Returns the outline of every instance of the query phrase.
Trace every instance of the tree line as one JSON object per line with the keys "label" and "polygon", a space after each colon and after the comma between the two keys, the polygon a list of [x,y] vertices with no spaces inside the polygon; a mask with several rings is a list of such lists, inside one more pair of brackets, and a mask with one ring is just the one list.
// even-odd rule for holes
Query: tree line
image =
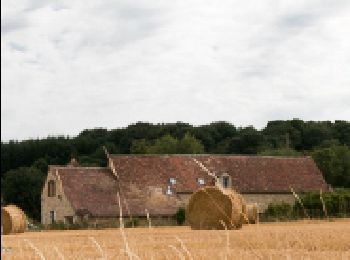
{"label": "tree line", "polygon": [[6,142],[1,141],[1,170],[2,202],[23,205],[33,218],[40,219],[40,196],[41,188],[47,173],[48,165],[59,165],[66,164],[74,156],[82,166],[106,166],[106,157],[103,149],[104,145],[111,154],[196,154],[204,153],[211,154],[239,154],[289,156],[309,155],[313,157],[328,183],[336,187],[350,187],[350,121],[303,121],[298,119],[288,120],[269,121],[263,129],[259,130],[252,126],[237,127],[230,123],[221,121],[199,126],[195,126],[181,122],[166,124],[155,124],[140,122],[122,128],[109,130],[102,128],[89,129],[83,130],[77,137],[60,136],[20,141],[13,140]]}

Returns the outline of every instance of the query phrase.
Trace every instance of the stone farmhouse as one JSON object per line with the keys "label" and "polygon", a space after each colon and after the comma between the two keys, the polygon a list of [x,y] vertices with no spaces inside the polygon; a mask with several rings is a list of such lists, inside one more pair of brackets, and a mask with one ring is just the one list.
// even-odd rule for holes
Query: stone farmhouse
{"label": "stone farmhouse", "polygon": [[[152,219],[171,219],[179,207],[184,207],[192,193],[201,187],[215,185],[219,182],[224,188],[232,188],[241,193],[247,202],[258,202],[259,212],[263,212],[270,202],[282,202],[293,203],[295,199],[292,193],[291,188],[297,193],[321,190],[325,192],[331,190],[311,157],[280,157],[258,156],[214,155],[108,155],[108,167],[82,167],[73,159],[69,164],[62,166],[49,165],[47,178],[42,191],[41,202],[41,218],[42,224],[49,224],[55,222],[74,223],[84,220],[95,223],[102,223],[118,219],[120,212],[119,204],[121,208],[123,217],[144,219],[148,212]],[[216,178],[210,175],[207,171],[215,174]]]}

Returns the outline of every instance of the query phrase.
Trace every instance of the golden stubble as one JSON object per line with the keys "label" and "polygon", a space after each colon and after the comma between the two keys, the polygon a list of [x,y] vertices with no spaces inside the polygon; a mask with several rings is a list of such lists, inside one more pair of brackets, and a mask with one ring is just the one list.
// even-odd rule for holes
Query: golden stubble
{"label": "golden stubble", "polygon": [[112,229],[98,230],[84,230],[29,232],[21,234],[2,236],[2,247],[6,249],[1,254],[1,259],[350,259],[350,218],[332,221],[314,221],[310,220],[294,222],[261,223],[257,225],[246,225],[240,230],[192,230],[188,227],[156,227]]}

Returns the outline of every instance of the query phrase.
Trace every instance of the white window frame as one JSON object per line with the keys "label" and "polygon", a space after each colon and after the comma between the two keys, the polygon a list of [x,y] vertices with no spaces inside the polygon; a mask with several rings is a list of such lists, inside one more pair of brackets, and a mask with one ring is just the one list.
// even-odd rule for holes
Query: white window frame
{"label": "white window frame", "polygon": [[170,179],[169,177],[169,182],[171,185],[175,185],[177,182],[176,178],[171,177]]}
{"label": "white window frame", "polygon": [[197,181],[198,185],[205,185],[205,179],[201,177],[200,177],[196,179],[198,180]]}
{"label": "white window frame", "polygon": [[173,195],[173,190],[172,192],[170,184],[167,188],[166,193],[166,195]]}

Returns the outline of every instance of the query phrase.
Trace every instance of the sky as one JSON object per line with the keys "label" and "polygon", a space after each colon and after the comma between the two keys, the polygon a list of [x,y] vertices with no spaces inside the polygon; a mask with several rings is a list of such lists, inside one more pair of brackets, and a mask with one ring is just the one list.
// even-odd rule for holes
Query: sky
{"label": "sky", "polygon": [[167,123],[179,121],[200,125],[216,121],[226,121],[238,126],[252,125],[261,130],[269,120],[286,120],[296,118],[304,120],[350,120],[350,1],[346,0],[245,0],[238,1],[178,0],[166,1],[148,0],[90,1],[2,0],[1,5],[1,140],[37,138],[58,135],[75,136],[84,129],[99,127],[110,129],[119,128],[140,121],[155,123]]}

